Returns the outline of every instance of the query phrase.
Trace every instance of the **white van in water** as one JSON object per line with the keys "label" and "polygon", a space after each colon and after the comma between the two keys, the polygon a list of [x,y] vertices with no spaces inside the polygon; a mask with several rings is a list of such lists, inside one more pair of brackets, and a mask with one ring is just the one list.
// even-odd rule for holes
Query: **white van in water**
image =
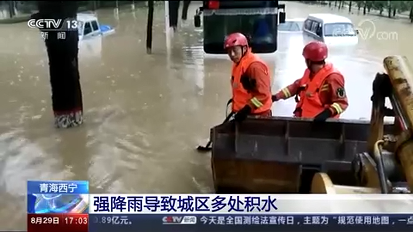
{"label": "white van in water", "polygon": [[354,29],[354,26],[350,19],[342,16],[331,14],[310,14],[306,19],[304,23],[303,31],[303,35],[305,43],[315,40],[324,42],[328,45],[337,46],[344,45],[354,45],[358,44],[357,30]]}

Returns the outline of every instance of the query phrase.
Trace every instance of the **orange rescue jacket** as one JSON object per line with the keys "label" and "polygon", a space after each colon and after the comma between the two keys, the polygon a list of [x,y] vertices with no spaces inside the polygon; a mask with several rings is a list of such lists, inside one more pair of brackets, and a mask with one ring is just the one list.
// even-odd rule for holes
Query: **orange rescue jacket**
{"label": "orange rescue jacket", "polygon": [[[249,51],[245,55],[238,64],[233,63],[232,71],[232,75],[231,82],[233,98],[232,109],[233,112],[237,112],[242,109],[245,105],[250,104],[254,105],[255,109],[252,110],[251,114],[259,114],[270,111],[272,106],[272,102],[271,97],[265,102],[261,102],[250,93],[242,87],[241,78],[246,71],[252,62],[259,62],[265,65],[268,74],[269,72],[268,66],[256,55]],[[270,97],[271,95],[271,89],[268,89]]]}
{"label": "orange rescue jacket", "polygon": [[[343,76],[338,70],[334,68],[332,64],[326,64],[320,71],[319,70],[311,80],[310,77],[310,72],[307,68],[303,76],[300,80],[300,86],[305,87],[300,91],[299,96],[300,98],[296,106],[296,110],[297,114],[295,116],[306,118],[313,118],[326,109],[330,107],[330,105],[325,105],[321,102],[319,92],[320,89],[323,85],[327,77],[334,73]],[[340,114],[336,114],[333,118],[339,118]]]}

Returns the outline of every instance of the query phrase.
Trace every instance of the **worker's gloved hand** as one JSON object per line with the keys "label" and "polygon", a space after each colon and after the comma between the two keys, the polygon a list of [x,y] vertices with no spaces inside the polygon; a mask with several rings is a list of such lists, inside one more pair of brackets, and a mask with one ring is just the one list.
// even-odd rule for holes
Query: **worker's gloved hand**
{"label": "worker's gloved hand", "polygon": [[278,99],[277,95],[272,95],[272,102],[278,101],[280,99]]}
{"label": "worker's gloved hand", "polygon": [[383,73],[377,73],[375,78],[373,82],[373,96],[371,97],[371,101],[374,101],[372,102],[377,103],[377,101],[381,100],[386,97],[390,96],[392,92],[392,87],[389,76],[387,74]]}
{"label": "worker's gloved hand", "polygon": [[248,105],[245,106],[239,111],[235,114],[234,119],[236,122],[240,122],[244,121],[251,112],[252,110],[250,106]]}
{"label": "worker's gloved hand", "polygon": [[242,75],[240,79],[240,81],[244,89],[250,92],[256,89],[256,80],[245,75]]}
{"label": "worker's gloved hand", "polygon": [[331,110],[327,109],[326,109],[323,111],[315,117],[313,121],[316,122],[323,122],[325,121],[332,116],[332,114]]}

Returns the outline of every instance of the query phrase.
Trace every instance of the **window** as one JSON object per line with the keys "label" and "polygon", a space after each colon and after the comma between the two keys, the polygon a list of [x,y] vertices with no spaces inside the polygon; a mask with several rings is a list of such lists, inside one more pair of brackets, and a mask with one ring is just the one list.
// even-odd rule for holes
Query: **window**
{"label": "window", "polygon": [[330,23],[324,25],[324,36],[328,37],[335,36],[356,36],[356,33],[351,23]]}
{"label": "window", "polygon": [[93,21],[91,22],[92,26],[94,32],[95,31],[99,30],[99,27],[97,21]]}
{"label": "window", "polygon": [[86,35],[92,32],[92,28],[89,22],[85,23],[84,31],[84,35]]}
{"label": "window", "polygon": [[314,20],[307,19],[304,23],[304,29],[317,35],[318,36],[322,37],[323,36],[322,23]]}
{"label": "window", "polygon": [[323,35],[322,24],[320,22],[314,21],[313,21],[311,29],[311,32],[315,33],[317,36],[322,37]]}
{"label": "window", "polygon": [[226,53],[223,47],[223,44],[226,36],[235,32],[240,32],[249,37],[250,41],[250,46],[252,47],[252,51],[258,53],[268,53],[275,52],[277,48],[277,14],[240,14],[236,14],[204,15],[204,50],[206,53],[219,54],[224,54]]}
{"label": "window", "polygon": [[316,33],[320,25],[320,23],[315,21],[313,21],[311,27],[310,31],[314,33]]}
{"label": "window", "polygon": [[312,20],[308,19],[304,22],[304,29],[307,30],[311,31],[312,22],[314,22]]}

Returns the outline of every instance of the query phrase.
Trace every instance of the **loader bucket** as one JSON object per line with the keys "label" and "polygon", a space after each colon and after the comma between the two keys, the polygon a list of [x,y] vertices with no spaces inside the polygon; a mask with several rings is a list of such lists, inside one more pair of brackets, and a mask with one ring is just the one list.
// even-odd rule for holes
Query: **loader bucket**
{"label": "loader bucket", "polygon": [[[231,122],[216,126],[211,130],[212,152],[211,160],[215,189],[219,193],[294,193],[307,192],[312,178],[315,172],[323,171],[342,180],[343,184],[354,184],[351,163],[356,154],[366,151],[367,140],[369,132],[369,123],[360,121],[334,120],[318,124],[305,119],[282,117],[274,117],[270,118],[250,118],[241,123]],[[386,124],[385,131],[390,131],[392,127]]]}

